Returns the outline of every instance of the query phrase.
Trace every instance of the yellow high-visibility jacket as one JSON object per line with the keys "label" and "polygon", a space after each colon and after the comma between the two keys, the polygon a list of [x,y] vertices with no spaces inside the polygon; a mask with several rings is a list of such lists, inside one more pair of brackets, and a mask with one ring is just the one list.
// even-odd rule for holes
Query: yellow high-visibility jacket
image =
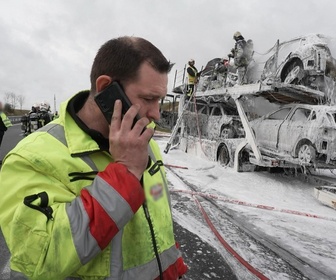
{"label": "yellow high-visibility jacket", "polygon": [[3,130],[6,131],[8,127],[12,126],[12,124],[10,120],[6,115],[5,113],[1,112],[0,113],[0,117],[2,121],[3,125],[2,124],[3,128],[4,129],[1,129],[1,126],[0,129],[1,130]]}
{"label": "yellow high-visibility jacket", "polygon": [[[113,163],[113,157],[107,152],[101,150],[96,142],[78,126],[67,110],[67,102],[62,106],[59,118],[22,140],[4,159],[0,175],[0,224],[11,254],[10,266],[13,274],[31,279],[56,280],[64,279],[70,276],[83,279],[155,279],[160,275],[156,253],[160,259],[161,267],[168,279],[177,279],[179,275],[177,266],[180,259],[180,253],[175,245],[171,210],[166,178],[159,149],[154,140],[150,140],[149,153],[151,160],[150,166],[143,174],[143,187],[138,179],[121,164]],[[86,96],[88,92],[78,93]]]}

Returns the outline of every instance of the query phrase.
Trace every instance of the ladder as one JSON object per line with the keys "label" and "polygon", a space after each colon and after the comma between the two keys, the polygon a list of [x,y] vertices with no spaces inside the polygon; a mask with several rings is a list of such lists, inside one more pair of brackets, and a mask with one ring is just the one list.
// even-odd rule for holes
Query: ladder
{"label": "ladder", "polygon": [[[187,100],[183,106],[182,112],[178,118],[172,132],[170,137],[165,148],[164,153],[168,153],[175,138],[181,125],[183,118],[184,115],[189,105],[192,101],[197,90],[197,87],[195,83],[195,87],[194,90],[189,99],[190,100]],[[186,96],[185,94],[184,92],[184,96]]]}

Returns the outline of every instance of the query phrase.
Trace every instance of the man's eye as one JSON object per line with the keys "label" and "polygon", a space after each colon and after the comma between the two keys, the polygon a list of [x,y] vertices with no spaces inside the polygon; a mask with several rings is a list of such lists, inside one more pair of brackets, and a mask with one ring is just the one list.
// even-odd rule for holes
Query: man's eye
{"label": "man's eye", "polygon": [[142,98],[146,101],[149,102],[153,101],[153,98]]}

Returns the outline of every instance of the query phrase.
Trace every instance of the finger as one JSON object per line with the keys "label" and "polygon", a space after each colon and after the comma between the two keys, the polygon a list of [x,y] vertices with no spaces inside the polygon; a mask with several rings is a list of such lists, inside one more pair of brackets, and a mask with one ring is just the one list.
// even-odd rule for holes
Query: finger
{"label": "finger", "polygon": [[138,105],[132,105],[127,111],[123,118],[122,122],[121,123],[121,127],[120,129],[124,131],[130,131],[132,128],[134,120],[136,117],[140,109],[140,106]]}
{"label": "finger", "polygon": [[142,134],[141,134],[140,138],[146,141],[147,142],[149,142],[152,137],[153,137],[155,130],[152,128],[146,128]]}
{"label": "finger", "polygon": [[120,129],[121,121],[122,108],[122,104],[120,100],[116,100],[114,104],[113,114],[111,119],[110,130],[110,131],[115,131]]}
{"label": "finger", "polygon": [[150,122],[148,119],[149,118],[144,117],[142,118],[136,122],[136,123],[132,129],[132,133],[137,137],[143,132],[146,127]]}

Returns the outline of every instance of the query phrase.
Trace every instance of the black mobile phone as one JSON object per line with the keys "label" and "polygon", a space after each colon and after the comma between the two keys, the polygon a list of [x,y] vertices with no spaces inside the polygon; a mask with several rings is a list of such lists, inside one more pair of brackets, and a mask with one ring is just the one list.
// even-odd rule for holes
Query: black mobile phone
{"label": "black mobile phone", "polygon": [[[121,100],[122,104],[122,116],[126,114],[127,110],[131,107],[131,103],[124,91],[121,85],[117,81],[113,81],[108,87],[97,94],[94,98],[95,101],[98,106],[109,124],[111,123],[111,121],[113,113],[114,104],[117,99]],[[140,118],[137,114],[136,116],[132,126],[132,128],[135,124]]]}

